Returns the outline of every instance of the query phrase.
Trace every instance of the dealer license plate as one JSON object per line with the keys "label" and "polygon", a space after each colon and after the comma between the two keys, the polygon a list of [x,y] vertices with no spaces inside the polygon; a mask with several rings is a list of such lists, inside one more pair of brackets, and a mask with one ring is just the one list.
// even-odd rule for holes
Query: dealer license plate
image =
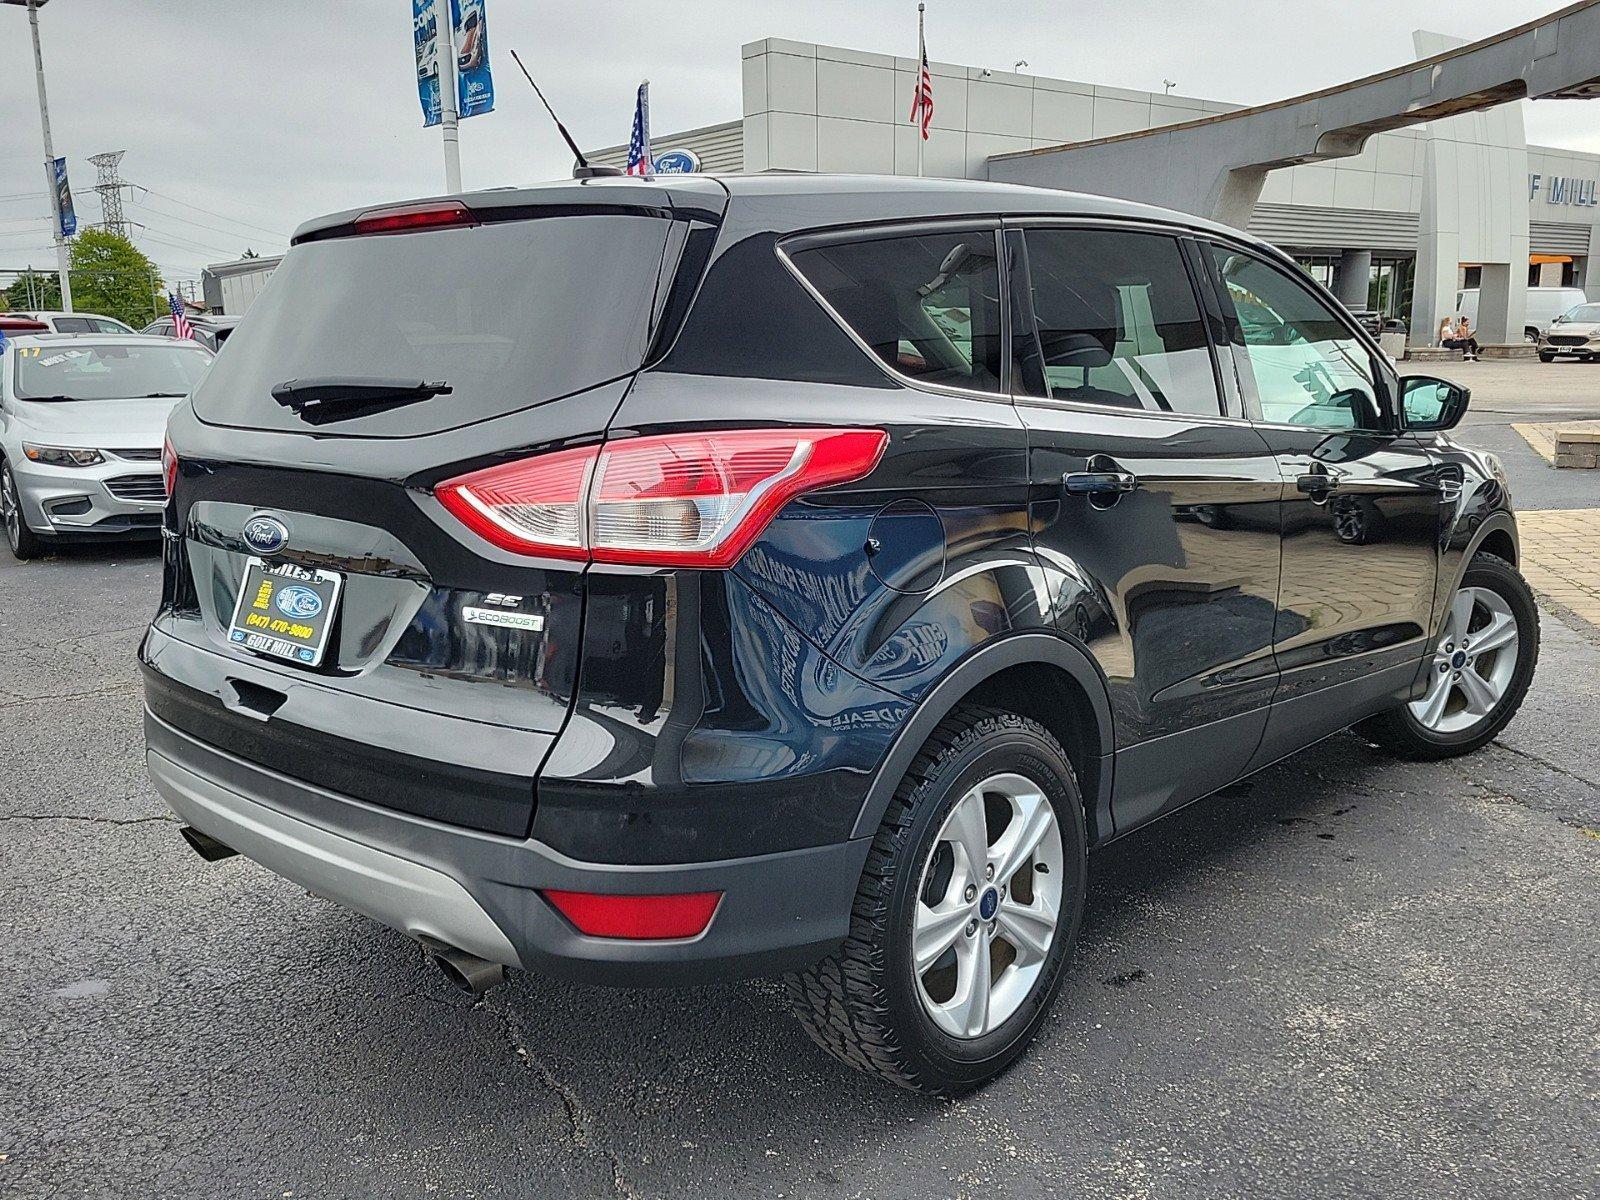
{"label": "dealer license plate", "polygon": [[270,564],[253,557],[247,561],[228,635],[232,643],[252,651],[314,667],[321,662],[334,620],[343,578],[339,573],[284,563]]}

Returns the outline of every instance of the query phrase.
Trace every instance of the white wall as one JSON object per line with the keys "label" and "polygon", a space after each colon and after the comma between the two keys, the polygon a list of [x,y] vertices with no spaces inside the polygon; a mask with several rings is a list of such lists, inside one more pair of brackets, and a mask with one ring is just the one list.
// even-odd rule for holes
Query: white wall
{"label": "white wall", "polygon": [[[918,64],[915,59],[770,38],[743,46],[744,171],[775,169],[915,175],[919,131],[908,122]],[[935,112],[923,150],[925,175],[959,178],[984,178],[988,156],[1125,133],[1232,110],[1235,106],[1188,97],[1145,92],[930,61]]]}

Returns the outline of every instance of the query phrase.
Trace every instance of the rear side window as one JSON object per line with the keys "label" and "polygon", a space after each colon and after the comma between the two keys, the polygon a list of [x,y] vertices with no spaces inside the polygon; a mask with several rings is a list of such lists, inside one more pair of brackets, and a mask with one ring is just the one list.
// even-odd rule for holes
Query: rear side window
{"label": "rear side window", "polygon": [[992,230],[972,230],[849,242],[799,250],[790,255],[798,269],[856,335],[893,371],[923,382],[990,392],[1001,391],[1001,318],[999,275]]}
{"label": "rear side window", "polygon": [[1029,229],[1026,238],[1035,337],[1018,324],[1019,392],[1065,401],[1210,416],[1221,413],[1211,355],[1200,310],[1177,240],[1162,235],[1090,229]]}
{"label": "rear side window", "polygon": [[197,415],[213,424],[307,432],[312,428],[271,397],[274,386],[293,379],[352,378],[445,382],[451,390],[426,401],[342,420],[320,432],[367,436],[411,436],[436,432],[526,409],[621,377],[639,368],[646,351],[650,319],[670,221],[649,215],[559,215],[452,229],[312,241],[293,248],[264,288],[195,397]]}

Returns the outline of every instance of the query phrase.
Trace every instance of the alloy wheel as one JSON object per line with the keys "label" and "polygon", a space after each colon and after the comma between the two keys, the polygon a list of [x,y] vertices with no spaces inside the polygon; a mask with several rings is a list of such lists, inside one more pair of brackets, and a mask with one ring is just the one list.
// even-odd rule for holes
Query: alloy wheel
{"label": "alloy wheel", "polygon": [[1064,875],[1062,837],[1053,808],[1040,786],[1020,774],[993,775],[968,790],[948,813],[922,871],[911,948],[919,997],[928,1016],[946,1033],[962,1039],[978,1038],[996,1029],[1017,1012],[1039,981],[1059,924]]}
{"label": "alloy wheel", "polygon": [[1509,688],[1517,666],[1520,631],[1508,601],[1497,592],[1483,587],[1464,587],[1454,596],[1444,631],[1429,667],[1429,686],[1425,696],[1409,705],[1410,713],[1423,726],[1434,733],[1451,734],[1465,732],[1492,715]]}

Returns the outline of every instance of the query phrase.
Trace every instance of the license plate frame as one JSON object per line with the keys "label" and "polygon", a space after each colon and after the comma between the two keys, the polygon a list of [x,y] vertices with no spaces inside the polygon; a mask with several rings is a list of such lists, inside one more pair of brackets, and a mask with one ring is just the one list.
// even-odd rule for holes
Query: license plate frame
{"label": "license plate frame", "polygon": [[230,645],[253,653],[307,667],[321,665],[336,619],[344,581],[342,573],[290,563],[271,563],[257,556],[246,559],[233,612],[226,632]]}

